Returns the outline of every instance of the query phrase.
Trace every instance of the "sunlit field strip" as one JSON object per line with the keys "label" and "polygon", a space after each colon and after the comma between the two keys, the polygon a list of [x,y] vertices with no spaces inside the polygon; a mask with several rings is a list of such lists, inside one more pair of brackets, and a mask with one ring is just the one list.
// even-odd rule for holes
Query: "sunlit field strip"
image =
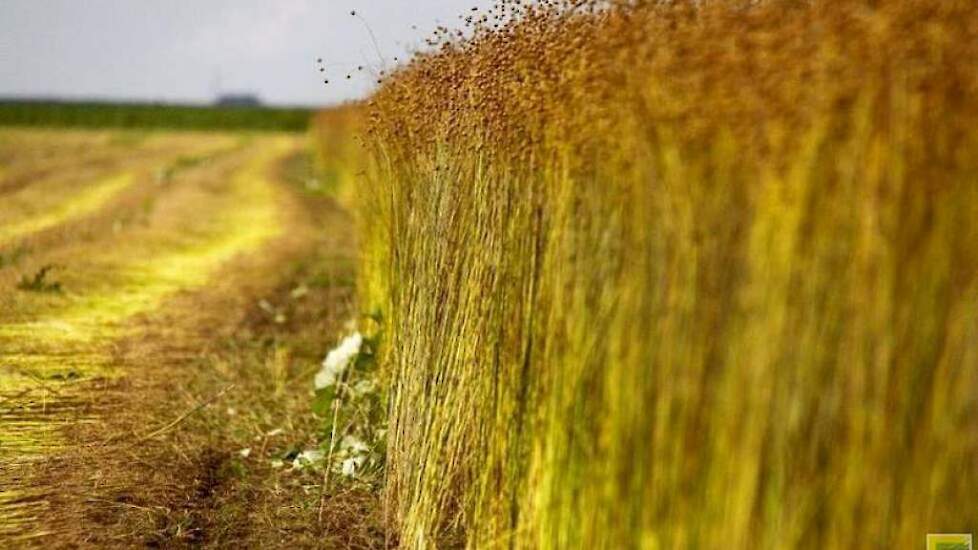
{"label": "sunlit field strip", "polygon": [[74,424],[97,421],[98,409],[94,411],[84,383],[95,378],[111,378],[119,374],[112,363],[111,342],[131,331],[127,321],[137,315],[151,313],[173,294],[206,285],[220,268],[239,254],[253,252],[283,231],[279,192],[270,181],[269,166],[289,148],[289,142],[270,140],[240,168],[234,171],[227,184],[204,189],[184,186],[185,194],[172,197],[162,235],[150,234],[139,242],[127,241],[109,251],[103,250],[88,260],[87,276],[103,279],[63,298],[41,301],[36,312],[25,319],[0,325],[0,347],[4,352],[0,383],[0,465],[7,475],[0,475],[0,488],[6,497],[0,500],[0,535],[16,538],[37,536],[34,517],[48,504],[44,494],[14,491],[19,474],[34,461],[62,448],[62,421]]}
{"label": "sunlit field strip", "polygon": [[[40,130],[0,128],[0,159],[6,162],[7,171],[5,180],[0,181],[0,193],[6,198],[29,187],[41,185],[50,187],[54,195],[69,195],[88,184],[116,173],[154,167],[157,175],[168,166],[182,167],[190,163],[217,156],[238,146],[248,139],[246,136],[214,133],[142,133],[130,131],[54,130]],[[42,207],[53,198],[40,195],[40,203],[29,199],[21,205],[7,205],[7,201],[0,202],[0,219],[19,210]]]}
{"label": "sunlit field strip", "polygon": [[[99,143],[107,139],[94,132],[75,132],[74,140],[92,139],[91,147],[101,151],[104,156],[100,162],[115,158],[116,168],[104,167],[87,157],[78,157],[78,151],[69,159],[58,159],[64,166],[53,172],[45,171],[43,178],[3,197],[0,203],[0,247],[54,227],[65,225],[97,213],[138,183],[152,181],[158,185],[164,184],[173,174],[226,155],[243,147],[249,138],[224,135],[184,135],[155,137],[155,142],[132,151],[127,155],[125,151],[112,152],[108,146]],[[42,166],[47,164],[34,160],[28,164]],[[7,131],[15,136],[29,131]],[[50,135],[52,140],[58,140],[60,136]],[[148,193],[156,192],[147,188]]]}
{"label": "sunlit field strip", "polygon": [[[107,359],[100,346],[123,334],[126,329],[125,321],[135,315],[150,312],[175,292],[195,288],[205,284],[219,268],[236,255],[256,249],[281,232],[276,191],[265,176],[268,164],[282,150],[274,145],[252,160],[234,176],[233,182],[208,214],[207,223],[192,234],[163,236],[140,244],[137,256],[127,257],[130,247],[124,245],[94,258],[92,262],[114,268],[97,290],[67,295],[63,303],[56,303],[25,320],[0,325],[0,343],[3,347],[5,370],[0,375],[0,392],[7,396],[37,387],[39,379],[54,384],[67,378],[57,374],[70,372],[72,381],[109,375]],[[35,446],[39,443],[21,433],[21,445]],[[206,206],[201,204],[185,204],[188,209]],[[8,422],[1,431],[11,428]],[[195,215],[189,209],[185,215]]]}
{"label": "sunlit field strip", "polygon": [[29,187],[10,197],[4,197],[4,215],[8,217],[19,203],[26,203],[24,207],[40,211],[18,211],[20,220],[7,224],[5,219],[0,219],[0,247],[16,239],[60,225],[96,212],[123,191],[133,184],[136,175],[132,172],[124,172],[89,184],[75,195],[69,195],[54,203],[47,205],[27,202],[26,198],[36,199],[39,191]]}

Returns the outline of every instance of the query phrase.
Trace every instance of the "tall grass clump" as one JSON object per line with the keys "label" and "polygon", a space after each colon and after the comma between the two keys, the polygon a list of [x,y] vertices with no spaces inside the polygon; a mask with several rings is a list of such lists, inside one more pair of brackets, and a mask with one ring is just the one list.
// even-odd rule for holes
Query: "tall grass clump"
{"label": "tall grass clump", "polygon": [[744,2],[546,1],[535,4],[508,0],[490,12],[470,11],[464,36],[439,29],[436,48],[387,78],[370,103],[367,142],[372,161],[358,198],[364,235],[364,306],[378,311],[386,335],[381,360],[390,382],[386,499],[391,524],[406,547],[675,548],[913,548],[929,533],[978,529],[978,82],[978,12],[971,0],[839,0]]}

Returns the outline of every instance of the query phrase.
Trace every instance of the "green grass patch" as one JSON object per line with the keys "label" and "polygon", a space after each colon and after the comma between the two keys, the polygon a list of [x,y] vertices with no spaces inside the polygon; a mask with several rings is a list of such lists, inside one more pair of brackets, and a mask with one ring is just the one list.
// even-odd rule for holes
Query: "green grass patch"
{"label": "green grass patch", "polygon": [[31,276],[23,275],[17,285],[17,289],[30,292],[51,293],[61,293],[63,290],[62,284],[56,281],[52,281],[49,276],[56,266],[52,265],[45,265]]}
{"label": "green grass patch", "polygon": [[78,128],[125,128],[189,130],[256,130],[301,132],[307,128],[311,110],[295,108],[245,107],[216,107],[152,104],[70,103],[0,101],[0,125],[11,126],[67,127]]}

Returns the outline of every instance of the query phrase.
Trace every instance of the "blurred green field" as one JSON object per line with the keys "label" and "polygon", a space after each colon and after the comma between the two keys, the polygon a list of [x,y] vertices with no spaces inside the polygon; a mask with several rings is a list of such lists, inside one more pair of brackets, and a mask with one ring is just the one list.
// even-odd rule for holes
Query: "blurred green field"
{"label": "blurred green field", "polygon": [[154,128],[180,130],[245,130],[301,132],[307,128],[311,110],[299,108],[243,107],[193,106],[176,105],[132,104],[12,101],[0,101],[0,126],[70,127],[75,128],[124,128],[145,129]]}

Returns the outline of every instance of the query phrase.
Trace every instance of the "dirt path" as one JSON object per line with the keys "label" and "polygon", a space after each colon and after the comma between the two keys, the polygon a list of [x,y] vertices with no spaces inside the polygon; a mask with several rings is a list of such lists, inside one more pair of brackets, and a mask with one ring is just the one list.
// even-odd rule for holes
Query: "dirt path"
{"label": "dirt path", "polygon": [[[212,136],[161,148],[170,155],[146,152],[121,170],[118,162],[100,164],[102,175],[75,186],[44,180],[18,186],[0,208],[0,292],[0,545],[62,547],[202,542],[206,524],[228,523],[233,515],[209,502],[228,455],[252,439],[230,421],[214,425],[213,413],[236,401],[250,410],[261,395],[247,385],[266,382],[267,373],[227,372],[227,362],[253,360],[267,369],[268,346],[229,353],[227,344],[249,346],[305,314],[309,327],[334,331],[350,302],[350,284],[322,286],[312,306],[273,306],[263,296],[295,296],[296,277],[317,277],[301,259],[351,256],[348,231],[341,230],[325,243],[312,201],[301,201],[283,179],[283,161],[301,149],[300,137],[264,135],[246,139]],[[320,352],[301,327],[272,348],[271,358],[282,385],[297,381]],[[305,389],[278,393],[296,408]],[[335,220],[345,220],[345,213],[333,206],[324,210]],[[186,511],[211,508],[211,517]],[[306,355],[304,363],[288,357]]]}

